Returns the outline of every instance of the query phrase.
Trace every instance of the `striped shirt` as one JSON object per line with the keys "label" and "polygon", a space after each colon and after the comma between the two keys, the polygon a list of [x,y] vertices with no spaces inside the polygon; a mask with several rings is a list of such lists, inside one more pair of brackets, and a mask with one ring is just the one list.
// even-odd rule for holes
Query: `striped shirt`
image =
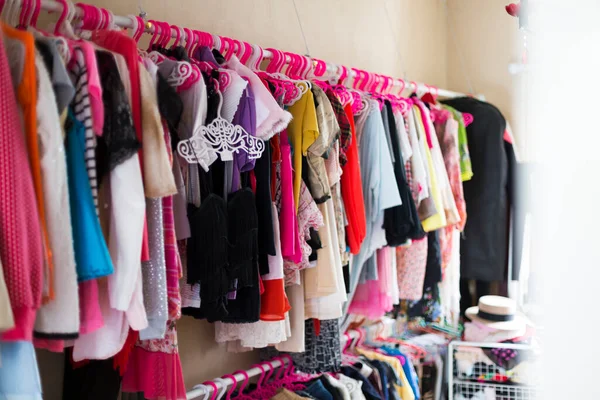
{"label": "striped shirt", "polygon": [[96,139],[93,128],[93,124],[88,85],[88,70],[86,64],[83,50],[79,48],[74,48],[71,63],[69,67],[69,73],[75,87],[75,96],[71,104],[76,119],[84,125],[85,129],[85,156],[86,168],[96,209],[98,213],[98,188],[95,153],[96,147]]}

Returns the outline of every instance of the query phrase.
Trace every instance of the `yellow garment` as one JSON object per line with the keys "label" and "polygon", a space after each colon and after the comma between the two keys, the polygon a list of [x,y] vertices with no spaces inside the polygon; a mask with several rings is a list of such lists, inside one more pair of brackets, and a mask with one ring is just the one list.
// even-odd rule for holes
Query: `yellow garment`
{"label": "yellow garment", "polygon": [[402,400],[414,400],[415,396],[407,378],[402,367],[400,360],[397,358],[384,355],[376,352],[363,349],[357,347],[356,349],[359,353],[372,360],[379,360],[384,362],[390,365],[394,370],[397,374],[400,379],[402,386],[400,387],[396,386],[397,392]]}
{"label": "yellow garment", "polygon": [[[436,213],[422,221],[422,225],[425,232],[430,232],[446,226],[447,222],[446,218],[440,190],[438,184],[430,148],[426,145],[425,148],[425,155],[427,163],[427,167],[431,183],[431,189],[430,194],[432,197],[436,209]],[[422,119],[422,115],[420,109],[415,105],[413,109],[415,113],[415,117],[417,130],[420,136],[426,134]]]}
{"label": "yellow garment", "polygon": [[287,110],[292,114],[293,118],[288,126],[287,131],[288,137],[293,151],[292,162],[292,166],[294,170],[293,187],[295,206],[297,212],[299,205],[299,200],[302,176],[302,156],[306,156],[309,147],[315,142],[319,135],[314,97],[311,90],[307,90],[305,94]]}

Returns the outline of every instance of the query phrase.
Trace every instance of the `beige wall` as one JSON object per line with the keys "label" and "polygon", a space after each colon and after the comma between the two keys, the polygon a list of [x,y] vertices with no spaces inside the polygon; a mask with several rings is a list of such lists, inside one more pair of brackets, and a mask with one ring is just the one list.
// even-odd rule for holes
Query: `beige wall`
{"label": "beige wall", "polygon": [[[442,0],[295,0],[311,56],[330,61],[385,74],[402,75],[402,71],[406,70],[408,78],[442,86],[446,84],[446,57],[445,48],[446,20]],[[198,29],[243,40],[266,47],[273,47],[302,54],[307,53],[292,0],[142,0],[142,5],[150,18]],[[108,8],[118,15],[137,14],[137,0],[94,0],[89,3]],[[391,28],[388,20],[393,22]]]}
{"label": "beige wall", "polygon": [[511,124],[518,142],[519,125],[518,120],[521,115],[516,106],[521,95],[518,90],[521,77],[510,75],[508,71],[508,64],[520,61],[522,52],[522,37],[519,31],[517,19],[508,15],[503,7],[510,2],[506,0],[447,0],[448,15],[447,24],[447,88],[466,93],[483,94],[487,101],[498,107]]}
{"label": "beige wall", "polygon": [[[325,60],[384,74],[408,78],[446,88],[446,19],[442,1],[436,0],[296,0],[299,15],[302,22],[311,56]],[[149,18],[232,37],[261,45],[304,54],[306,49],[292,0],[148,0],[143,0],[142,4]],[[250,365],[258,359],[255,353],[232,355],[215,343],[213,325],[185,317],[178,323],[180,353],[187,389],[204,381]],[[38,354],[46,400],[61,399],[63,356],[41,351]],[[134,0],[94,0],[92,4],[107,8],[119,15],[136,14],[138,1]]]}

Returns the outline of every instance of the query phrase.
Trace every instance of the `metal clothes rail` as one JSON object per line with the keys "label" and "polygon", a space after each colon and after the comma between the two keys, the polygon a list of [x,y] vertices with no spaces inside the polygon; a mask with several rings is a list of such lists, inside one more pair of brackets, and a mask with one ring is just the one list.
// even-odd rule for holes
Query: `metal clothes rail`
{"label": "metal clothes rail", "polygon": [[[414,85],[414,90],[421,92],[426,92],[431,90],[431,86],[421,83],[394,78],[392,78],[392,86],[408,86]],[[54,0],[41,0],[41,9],[53,12],[58,12],[62,11],[63,7],[62,3]],[[114,15],[113,22],[117,26],[125,28],[134,28],[134,24],[130,18],[126,16],[122,16]],[[435,88],[437,96],[448,98],[462,97],[468,95],[459,92],[443,89]],[[336,64],[327,62],[326,64],[328,72],[337,72],[340,66]],[[76,6],[76,17],[83,17],[85,13],[82,8]],[[263,50],[264,59],[270,59],[274,56],[269,50]],[[356,72],[348,67],[348,75],[352,77],[356,76]],[[171,37],[177,37],[178,33],[174,28],[171,28]],[[153,33],[155,29],[153,25],[150,29],[144,29],[148,33]],[[290,59],[287,55],[285,60],[290,61]],[[183,40],[187,36],[184,33]],[[213,35],[219,38],[221,36]],[[378,76],[384,76],[380,74]]]}
{"label": "metal clothes rail", "polygon": [[[360,329],[365,333],[362,333],[357,330],[349,330],[346,335],[342,335],[340,339],[342,348],[344,348],[348,340],[355,340],[361,337],[365,336],[369,338],[376,335],[386,334],[386,330],[395,328],[396,321],[390,318],[385,318],[377,323]],[[264,368],[253,367],[245,371],[249,378],[257,376],[265,371],[269,371],[271,368],[276,369],[282,365],[287,365],[288,361],[286,358],[282,360],[275,360],[269,361],[269,364],[264,363],[260,365]],[[207,396],[213,392],[214,388],[211,386],[197,385],[190,391],[186,393],[187,399],[209,398]],[[219,391],[235,383],[230,377],[224,377],[219,380],[213,380],[218,390]],[[232,375],[238,383],[246,379],[245,375],[241,373],[237,373]]]}

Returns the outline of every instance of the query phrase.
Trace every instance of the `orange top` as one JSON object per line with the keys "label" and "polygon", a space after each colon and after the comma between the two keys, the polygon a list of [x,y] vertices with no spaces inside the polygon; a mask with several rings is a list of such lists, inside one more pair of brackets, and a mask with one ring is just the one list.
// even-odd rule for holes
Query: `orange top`
{"label": "orange top", "polygon": [[35,49],[34,38],[31,33],[13,28],[2,23],[2,29],[6,37],[19,41],[24,46],[24,56],[21,80],[16,87],[17,102],[21,109],[23,114],[24,129],[35,192],[42,233],[42,241],[44,250],[45,282],[43,293],[43,299],[44,303],[54,298],[53,271],[52,255],[49,244],[49,239],[46,222],[42,184],[42,180],[37,133],[37,114],[36,110],[37,98],[37,86],[35,64]]}

